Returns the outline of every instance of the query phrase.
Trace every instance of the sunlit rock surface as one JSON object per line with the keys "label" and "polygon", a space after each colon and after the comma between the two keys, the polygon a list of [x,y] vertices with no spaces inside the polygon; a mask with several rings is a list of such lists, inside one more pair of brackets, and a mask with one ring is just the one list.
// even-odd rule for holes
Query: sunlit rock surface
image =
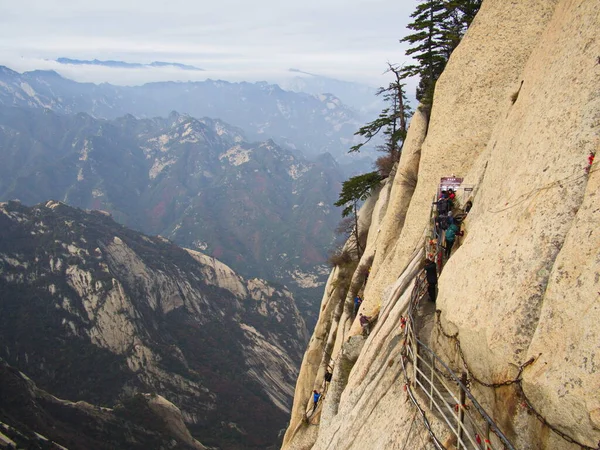
{"label": "sunlit rock surface", "polygon": [[[465,233],[440,277],[437,307],[441,312],[441,324],[448,333],[457,333],[469,373],[488,384],[514,379],[523,363],[535,358],[523,371],[522,389],[533,407],[553,428],[591,449],[600,441],[600,372],[597,367],[600,284],[599,190],[598,162],[588,168],[588,154],[600,150],[600,40],[600,3],[590,0],[504,2],[499,0],[484,0],[481,10],[438,83],[429,124],[418,114],[413,120],[402,159],[393,179],[390,196],[375,194],[373,200],[387,205],[368,205],[364,211],[373,211],[366,252],[358,267],[338,267],[332,272],[325,291],[321,315],[301,368],[291,419],[284,441],[284,449],[423,449],[432,447],[422,422],[403,390],[404,381],[399,362],[401,347],[400,315],[405,312],[412,285],[410,280],[421,269],[432,201],[441,176],[457,175],[473,186],[474,208],[464,223]],[[472,382],[471,391],[518,449],[580,449],[529,413],[515,386],[491,388]],[[379,315],[378,323],[353,363],[350,353],[360,329],[351,316],[352,296],[362,288],[365,266],[372,263],[372,270],[365,287],[362,311]],[[465,366],[452,343],[438,331],[431,306],[426,339],[454,370],[461,371]],[[304,424],[302,415],[310,408],[310,390],[323,388],[324,369],[329,363],[335,366],[329,393],[315,416]],[[445,446],[453,445],[445,426],[430,414],[432,428]],[[416,186],[406,183],[407,175],[418,175]],[[386,211],[382,220],[376,211]]]}

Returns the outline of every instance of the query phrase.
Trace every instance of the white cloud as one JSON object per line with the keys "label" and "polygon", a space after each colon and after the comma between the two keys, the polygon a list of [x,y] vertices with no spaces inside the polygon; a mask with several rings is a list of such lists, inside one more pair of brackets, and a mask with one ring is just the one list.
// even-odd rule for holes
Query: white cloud
{"label": "white cloud", "polygon": [[[106,0],[93,2],[77,0],[22,0],[3,5],[0,17],[0,63],[15,69],[52,68],[64,75],[83,81],[106,81],[129,84],[166,79],[203,79],[207,77],[231,79],[268,79],[283,74],[291,67],[350,80],[366,81],[377,86],[386,82],[381,76],[387,61],[400,62],[405,60],[403,47],[397,41],[406,33],[405,26],[416,2],[412,0],[306,0],[300,2],[285,0],[255,0],[249,3],[238,0],[180,0],[158,1]],[[208,70],[205,74],[191,73],[167,69],[120,70],[97,67],[60,66],[45,59],[54,59],[60,56],[85,59],[115,59],[133,62],[170,61],[191,64]]]}

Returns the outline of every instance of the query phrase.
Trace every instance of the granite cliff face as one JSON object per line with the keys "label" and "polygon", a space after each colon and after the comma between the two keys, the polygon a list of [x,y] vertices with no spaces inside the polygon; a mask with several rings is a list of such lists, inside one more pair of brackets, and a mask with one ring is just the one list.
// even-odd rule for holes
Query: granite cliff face
{"label": "granite cliff face", "polygon": [[[160,237],[149,237],[120,226],[105,213],[97,211],[87,212],[52,201],[30,208],[13,201],[0,206],[0,357],[35,381],[40,388],[61,398],[110,407],[126,402],[135,394],[160,394],[166,401],[148,401],[147,408],[162,416],[184,441],[189,434],[183,423],[203,444],[231,448],[264,448],[275,443],[289,410],[293,381],[307,336],[304,322],[289,291],[258,279],[245,280],[221,262],[198,252],[183,249]],[[60,443],[60,436],[47,436]]]}
{"label": "granite cliff face", "polygon": [[[431,204],[441,176],[457,175],[473,187],[474,207],[462,226],[465,234],[441,273],[438,298],[439,326],[432,309],[422,331],[430,345],[456,372],[468,372],[471,391],[517,449],[595,449],[600,439],[600,372],[597,367],[600,309],[600,209],[598,205],[600,174],[597,161],[590,168],[588,156],[600,149],[600,3],[591,0],[523,1],[484,0],[482,8],[437,84],[430,120],[418,113],[413,118],[401,160],[396,171],[362,208],[361,219],[369,226],[367,248],[360,262],[333,270],[326,287],[319,320],[305,356],[297,384],[291,420],[284,442],[283,449],[433,448],[427,432],[404,390],[399,361],[402,349],[400,318],[406,311],[411,281],[421,267],[430,227]],[[334,365],[333,379],[321,408],[310,426],[302,423],[312,389],[320,389],[327,364]],[[352,315],[352,299],[364,287],[363,313],[380,317],[368,339],[359,336],[359,327]],[[428,414],[434,431],[448,448],[454,448],[445,426],[435,414]],[[493,388],[476,381],[492,384],[517,378],[522,365],[534,358],[522,371],[521,382]],[[455,335],[462,354],[457,351],[456,341],[445,336]],[[373,266],[365,285],[366,268]]]}

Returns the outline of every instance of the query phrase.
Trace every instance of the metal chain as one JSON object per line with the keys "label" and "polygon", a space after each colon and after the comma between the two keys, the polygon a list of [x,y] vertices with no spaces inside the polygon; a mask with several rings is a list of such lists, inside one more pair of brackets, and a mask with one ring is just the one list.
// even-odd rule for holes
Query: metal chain
{"label": "metal chain", "polygon": [[515,384],[517,390],[523,399],[523,404],[528,410],[532,414],[542,423],[566,441],[579,446],[584,449],[589,450],[600,450],[600,444],[595,448],[585,445],[577,441],[554,426],[534,408],[530,401],[525,394],[522,385],[522,374],[525,368],[537,361],[535,357],[530,358],[529,360],[519,366],[518,375],[513,379],[495,383],[488,383],[481,380],[473,374],[467,363],[458,338],[458,333],[451,335],[446,332],[443,328],[440,318],[441,311],[436,309],[436,322],[439,330],[445,337],[454,341],[464,366],[470,378],[474,381],[483,386],[490,388],[498,388]]}
{"label": "metal chain", "polygon": [[566,441],[579,446],[584,449],[589,450],[596,450],[600,449],[600,442],[596,448],[585,445],[577,441],[573,438],[560,430],[553,425],[549,423],[545,417],[544,417],[535,409],[526,395],[524,391],[520,381],[516,385],[519,393],[523,399],[523,405],[543,424],[549,428],[563,439]]}

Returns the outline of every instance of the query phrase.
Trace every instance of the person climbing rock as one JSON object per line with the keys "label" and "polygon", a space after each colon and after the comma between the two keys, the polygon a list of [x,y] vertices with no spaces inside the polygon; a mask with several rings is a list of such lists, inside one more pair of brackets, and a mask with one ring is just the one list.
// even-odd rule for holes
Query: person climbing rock
{"label": "person climbing rock", "polygon": [[445,252],[446,258],[450,258],[451,250],[454,244],[457,235],[459,236],[463,236],[465,232],[459,231],[459,227],[455,224],[451,224],[447,229],[445,235]]}
{"label": "person climbing rock", "polygon": [[362,328],[363,332],[367,337],[370,333],[370,322],[371,318],[367,316],[366,316],[361,313],[359,316],[359,321]]}
{"label": "person climbing rock", "polygon": [[428,258],[425,265],[424,269],[426,272],[426,279],[428,283],[428,292],[430,300],[435,303],[437,294],[437,266],[435,262],[432,258]]}
{"label": "person climbing rock", "polygon": [[328,383],[331,381],[332,377],[332,373],[328,370],[327,370],[324,377],[325,382]]}
{"label": "person climbing rock", "polygon": [[318,405],[319,399],[321,398],[321,394],[316,390],[314,390],[313,393],[313,410],[312,412],[314,413]]}
{"label": "person climbing rock", "polygon": [[358,312],[359,308],[362,302],[362,298],[357,294],[354,299],[354,315],[355,317]]}

